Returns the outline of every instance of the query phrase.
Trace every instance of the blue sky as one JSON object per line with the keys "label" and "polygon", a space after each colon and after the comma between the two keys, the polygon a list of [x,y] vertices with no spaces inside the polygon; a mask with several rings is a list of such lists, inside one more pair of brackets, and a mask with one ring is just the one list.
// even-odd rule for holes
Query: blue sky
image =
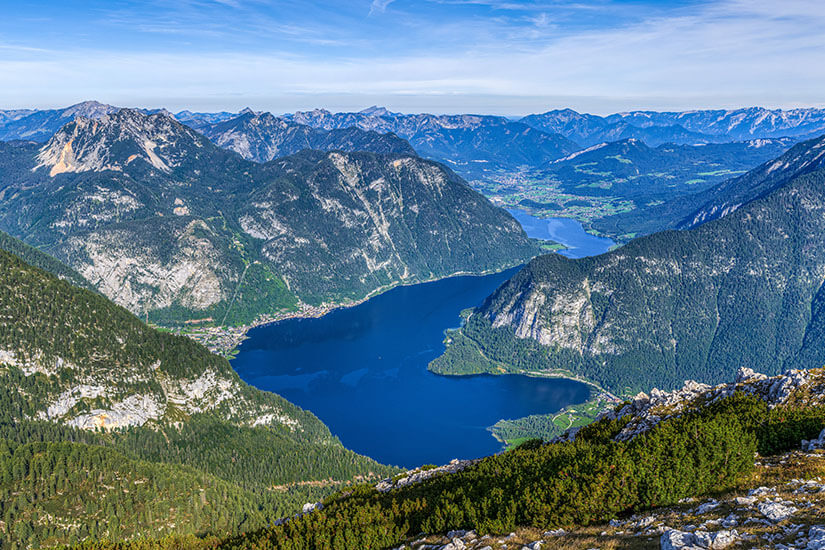
{"label": "blue sky", "polygon": [[375,103],[406,112],[479,112],[517,115],[563,107],[598,113],[635,109],[679,109],[760,105],[771,107],[824,106],[825,96],[825,4],[820,0],[674,0],[527,1],[505,0],[357,0],[338,2],[315,0],[108,0],[37,0],[25,2],[2,0],[0,4],[0,108],[63,106],[89,98],[120,105],[202,110],[236,110],[245,106],[277,112],[323,107],[335,110],[357,110]]}

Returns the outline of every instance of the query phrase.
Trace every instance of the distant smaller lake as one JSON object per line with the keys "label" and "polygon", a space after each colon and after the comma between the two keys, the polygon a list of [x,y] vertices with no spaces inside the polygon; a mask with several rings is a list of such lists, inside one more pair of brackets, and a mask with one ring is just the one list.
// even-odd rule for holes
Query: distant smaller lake
{"label": "distant smaller lake", "polygon": [[534,217],[522,210],[514,209],[507,210],[521,225],[530,238],[555,241],[566,246],[566,250],[559,251],[560,254],[570,258],[579,258],[598,255],[606,252],[616,244],[612,239],[599,237],[587,233],[580,222],[571,218],[549,218],[545,219]]}

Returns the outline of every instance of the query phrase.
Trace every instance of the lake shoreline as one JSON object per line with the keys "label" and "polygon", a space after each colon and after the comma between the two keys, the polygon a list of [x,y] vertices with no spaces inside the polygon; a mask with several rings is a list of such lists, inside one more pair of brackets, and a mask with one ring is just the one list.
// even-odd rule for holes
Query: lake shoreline
{"label": "lake shoreline", "polygon": [[[595,409],[595,414],[588,414],[592,419],[595,415],[614,407],[625,400],[604,389],[596,382],[575,374],[563,371],[529,371],[521,370],[516,372],[508,372],[500,373],[486,372],[467,374],[430,372],[438,376],[454,378],[461,377],[465,378],[481,376],[523,376],[531,378],[560,379],[582,383],[590,387],[592,393],[585,401],[565,406],[557,412],[538,416],[547,416],[552,415],[556,417],[567,414],[571,419],[571,428],[573,423],[572,419],[574,416],[583,417],[580,411],[589,407]],[[519,418],[502,418],[487,428],[493,438],[503,445],[502,451],[512,446],[510,442],[500,436],[495,427],[501,423],[519,421],[527,417]]]}
{"label": "lake shoreline", "polygon": [[236,326],[168,327],[158,327],[190,338],[205,346],[213,353],[229,359],[235,356],[241,343],[248,338],[249,331],[288,320],[317,319],[339,310],[358,306],[393,289],[437,282],[456,277],[482,277],[504,272],[524,265],[528,262],[508,264],[499,268],[481,271],[458,271],[447,275],[418,280],[401,281],[375,289],[362,298],[356,300],[322,304],[317,306],[301,303],[298,310],[259,316],[256,320],[249,324]]}
{"label": "lake shoreline", "polygon": [[[447,275],[416,280],[398,281],[375,289],[360,299],[320,304],[316,306],[299,302],[297,310],[264,315],[249,324],[237,326],[193,326],[161,327],[175,333],[189,337],[202,344],[213,353],[230,359],[235,356],[239,347],[251,330],[287,320],[320,318],[336,310],[358,306],[371,299],[395,288],[436,282],[454,277],[467,276],[481,277],[505,271],[526,264],[527,262],[518,263],[514,262],[494,269],[479,271],[458,271]],[[572,242],[563,242],[548,234],[545,229],[536,232],[536,228],[530,225],[534,222],[549,223],[562,220],[574,221],[583,233],[596,241],[611,241],[611,244],[604,243],[604,249],[597,253],[604,253],[620,245],[610,239],[592,235],[585,231],[583,224],[574,218],[561,216],[550,218],[538,218],[531,215],[525,210],[513,208],[505,209],[516,219],[531,239],[561,246],[563,248],[547,250],[551,253],[556,253],[569,257],[577,257],[579,248]]]}
{"label": "lake shoreline", "polygon": [[611,238],[594,235],[588,232],[583,224],[575,218],[560,215],[546,218],[540,218],[532,215],[525,210],[514,208],[505,209],[517,220],[530,238],[562,245],[566,249],[556,251],[561,255],[570,258],[578,258],[603,254],[615,247],[617,243]]}

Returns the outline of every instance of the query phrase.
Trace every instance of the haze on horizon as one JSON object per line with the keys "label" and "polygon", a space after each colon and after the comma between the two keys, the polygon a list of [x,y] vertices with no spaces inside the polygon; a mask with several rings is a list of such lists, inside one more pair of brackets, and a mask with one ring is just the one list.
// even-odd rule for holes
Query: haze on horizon
{"label": "haze on horizon", "polygon": [[633,109],[677,110],[707,108],[825,106],[822,91],[825,87],[825,5],[816,0],[719,0],[601,0],[585,2],[561,0],[359,0],[344,3],[327,0],[179,0],[171,3],[158,0],[37,0],[7,6],[0,27],[0,108],[53,108],[93,99],[117,105],[196,110],[238,110],[245,107],[279,113],[302,109],[359,110],[373,104],[404,112],[525,114],[563,107],[600,114]]}

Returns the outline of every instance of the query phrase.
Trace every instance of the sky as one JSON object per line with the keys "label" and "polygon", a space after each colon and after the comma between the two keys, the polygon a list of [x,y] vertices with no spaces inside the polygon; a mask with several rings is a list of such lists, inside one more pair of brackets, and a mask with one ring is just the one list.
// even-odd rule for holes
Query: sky
{"label": "sky", "polygon": [[672,110],[707,108],[825,106],[825,3],[821,0],[533,0],[281,0],[0,0],[0,108],[54,108],[92,99],[116,105],[201,111],[236,110],[246,107],[278,113],[317,108],[352,112],[376,104],[400,112],[485,113],[515,116],[567,107],[597,114],[639,109]]}

